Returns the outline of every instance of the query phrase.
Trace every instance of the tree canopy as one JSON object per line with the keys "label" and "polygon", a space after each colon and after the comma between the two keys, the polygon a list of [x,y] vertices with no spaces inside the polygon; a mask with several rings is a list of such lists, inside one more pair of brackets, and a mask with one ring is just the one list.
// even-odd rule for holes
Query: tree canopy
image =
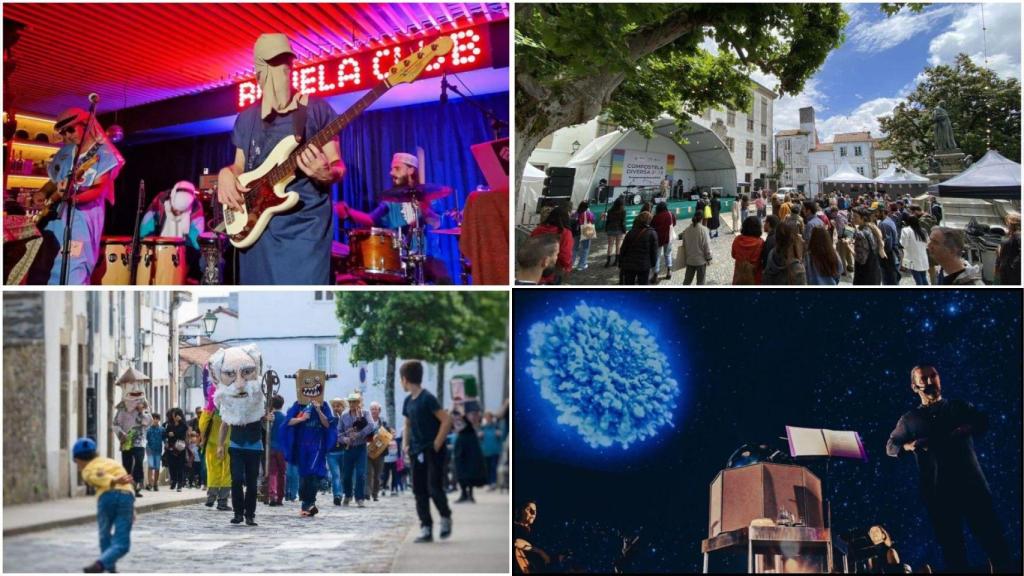
{"label": "tree canopy", "polygon": [[1001,79],[991,70],[978,66],[966,54],[959,54],[952,65],[939,65],[924,69],[925,77],[907,97],[906,101],[897,105],[891,115],[879,117],[880,128],[886,135],[887,145],[902,165],[922,170],[927,168],[927,157],[935,151],[931,113],[940,102],[948,113],[957,145],[965,153],[977,160],[987,152],[986,131],[991,129],[991,147],[1006,157],[1021,162],[1020,141],[1021,130],[1020,109],[1021,88],[1019,80],[1013,78]]}
{"label": "tree canopy", "polygon": [[[778,85],[768,87],[782,94],[798,94],[807,79],[820,67],[828,53],[841,44],[848,17],[839,4],[645,4],[593,3],[521,4],[515,7],[517,179],[538,141],[560,128],[589,121],[604,111],[613,123],[650,135],[654,121],[665,113],[681,119],[715,105],[740,110],[750,107],[750,74],[755,68],[778,78]],[[700,47],[706,36],[719,47],[716,55]]]}

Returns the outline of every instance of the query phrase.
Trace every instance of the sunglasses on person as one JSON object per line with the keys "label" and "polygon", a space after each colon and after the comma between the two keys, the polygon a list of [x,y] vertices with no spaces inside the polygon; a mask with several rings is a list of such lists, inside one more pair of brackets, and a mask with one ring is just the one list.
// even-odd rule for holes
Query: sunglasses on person
{"label": "sunglasses on person", "polygon": [[76,127],[82,124],[76,124],[78,123],[61,128],[58,132],[61,136],[65,136],[75,132]]}

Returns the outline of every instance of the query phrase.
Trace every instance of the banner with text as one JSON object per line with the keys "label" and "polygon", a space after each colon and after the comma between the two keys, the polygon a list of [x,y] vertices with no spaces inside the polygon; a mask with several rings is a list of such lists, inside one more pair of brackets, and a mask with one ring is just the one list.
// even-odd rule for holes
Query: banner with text
{"label": "banner with text", "polygon": [[662,181],[674,168],[674,155],[662,153],[631,150],[615,149],[612,153],[611,177],[609,184],[613,186],[658,186]]}

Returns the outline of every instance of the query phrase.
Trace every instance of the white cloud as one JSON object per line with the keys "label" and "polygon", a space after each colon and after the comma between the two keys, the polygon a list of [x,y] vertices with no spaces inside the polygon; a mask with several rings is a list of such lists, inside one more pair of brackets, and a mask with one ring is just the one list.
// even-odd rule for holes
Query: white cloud
{"label": "white cloud", "polygon": [[[987,39],[988,59],[988,67],[1001,76],[1020,78],[1021,26],[1021,9],[1019,3],[972,5],[966,7],[950,25],[946,31],[933,38],[929,47],[929,61],[930,65],[947,64],[953,62],[958,53],[967,53],[977,65],[983,66],[985,62],[985,45]],[[983,34],[982,15],[988,32]]]}
{"label": "white cloud", "polygon": [[[856,51],[866,53],[878,53],[897,46],[910,39],[925,33],[934,28],[938,21],[961,10],[960,6],[952,4],[936,7],[930,6],[917,13],[905,8],[893,16],[885,17],[879,9],[880,19],[870,20],[860,13],[860,9],[854,12],[858,15],[848,25],[848,36]],[[851,8],[847,7],[847,13]]]}
{"label": "white cloud", "polygon": [[835,134],[840,133],[867,131],[871,132],[873,136],[878,137],[882,135],[877,118],[891,114],[892,110],[905,99],[881,97],[863,103],[848,114],[831,116],[817,123],[820,139],[824,142],[831,141]]}
{"label": "white cloud", "polygon": [[799,128],[799,108],[813,107],[817,116],[828,109],[826,105],[827,96],[818,90],[817,80],[812,78],[805,83],[804,88],[799,94],[782,96],[774,102],[773,129],[777,131]]}

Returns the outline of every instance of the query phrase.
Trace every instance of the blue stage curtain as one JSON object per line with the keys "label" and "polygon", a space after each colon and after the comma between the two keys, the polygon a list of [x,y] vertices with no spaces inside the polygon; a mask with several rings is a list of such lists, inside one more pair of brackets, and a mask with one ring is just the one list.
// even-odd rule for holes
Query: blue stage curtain
{"label": "blue stage curtain", "polygon": [[[426,165],[424,174],[428,183],[450,186],[455,191],[448,197],[434,202],[433,209],[440,214],[463,208],[467,197],[479,185],[486,185],[486,180],[479,169],[470,149],[471,145],[495,139],[490,124],[479,109],[463,99],[449,100],[447,105],[431,103],[366,112],[351,123],[340,135],[340,147],[347,169],[347,174],[336,190],[335,200],[343,200],[351,207],[368,212],[379,204],[378,193],[393,187],[389,174],[392,155],[397,152],[416,153],[416,146],[424,148]],[[461,267],[457,236],[428,234],[428,254],[442,260],[453,282],[460,283]],[[471,98],[476,105],[491,111],[503,121],[508,122],[508,92]],[[452,217],[443,216],[440,228],[451,228],[458,224]],[[500,136],[507,136],[506,130]]]}

